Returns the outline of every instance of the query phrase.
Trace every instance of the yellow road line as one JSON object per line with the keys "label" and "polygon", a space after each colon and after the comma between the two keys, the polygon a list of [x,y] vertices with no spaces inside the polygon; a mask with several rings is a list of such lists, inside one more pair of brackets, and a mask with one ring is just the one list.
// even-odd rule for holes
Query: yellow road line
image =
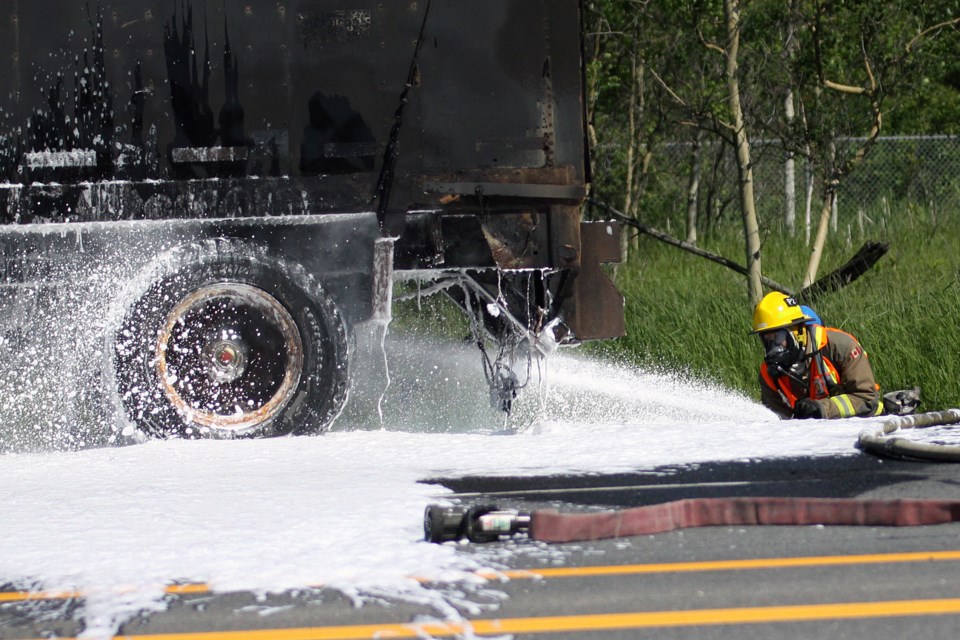
{"label": "yellow road line", "polygon": [[189,584],[170,585],[164,590],[169,594],[183,594],[206,593],[211,591],[209,585],[202,583],[193,583]]}
{"label": "yellow road line", "polygon": [[471,632],[476,635],[592,632],[604,630],[795,622],[829,620],[901,617],[960,614],[960,599],[936,599],[776,606],[717,609],[685,610],[495,619],[445,623],[360,625],[322,627],[119,636],[116,640],[359,640],[382,638],[446,637]]}
{"label": "yellow road line", "polygon": [[39,600],[67,599],[84,597],[82,593],[78,591],[41,591],[37,592],[0,592],[0,602],[11,602],[18,601]]}
{"label": "yellow road line", "polygon": [[[0,592],[0,603],[5,602],[40,600],[48,600],[82,598],[86,595],[81,591],[38,591],[36,592]],[[163,590],[169,594],[183,594],[206,593],[211,591],[210,586],[202,583],[193,583],[189,584],[181,584],[169,585]]]}
{"label": "yellow road line", "polygon": [[546,578],[579,577],[663,573],[746,570],[823,566],[830,566],[960,560],[960,550],[944,551],[828,556],[772,558],[671,563],[544,568],[496,571],[481,571],[477,574],[487,578],[502,577],[514,579],[539,577]]}
{"label": "yellow road line", "polygon": [[[960,560],[960,550],[938,551],[877,554],[774,558],[668,563],[547,568],[476,572],[481,577],[493,579],[502,578],[512,579],[582,577],[661,573],[751,570],[829,566],[955,561]],[[84,593],[76,591],[59,592],[0,592],[0,602],[36,600],[82,598]],[[170,594],[184,594],[207,593],[211,591],[209,585],[197,583],[172,585],[167,586],[165,591]]]}

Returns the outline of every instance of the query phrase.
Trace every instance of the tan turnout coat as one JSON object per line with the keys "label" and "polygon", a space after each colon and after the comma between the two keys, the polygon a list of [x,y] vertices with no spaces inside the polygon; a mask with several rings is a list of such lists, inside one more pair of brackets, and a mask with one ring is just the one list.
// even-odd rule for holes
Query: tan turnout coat
{"label": "tan turnout coat", "polygon": [[766,363],[762,363],[760,369],[761,401],[782,418],[791,418],[796,400],[803,398],[812,398],[819,404],[823,418],[838,418],[877,415],[883,411],[879,386],[875,381],[867,353],[853,336],[838,329],[814,325],[803,328],[808,332],[804,371],[800,382],[786,375],[774,380],[768,371]]}

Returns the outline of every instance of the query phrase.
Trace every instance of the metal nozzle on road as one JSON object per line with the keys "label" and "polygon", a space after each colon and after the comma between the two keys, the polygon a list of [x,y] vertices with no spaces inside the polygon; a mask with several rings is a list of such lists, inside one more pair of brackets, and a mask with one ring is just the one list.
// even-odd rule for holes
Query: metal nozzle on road
{"label": "metal nozzle on road", "polygon": [[429,505],[424,512],[424,525],[425,541],[440,543],[465,539],[474,542],[491,542],[501,538],[529,532],[531,515],[508,509],[500,509],[497,505],[453,506]]}

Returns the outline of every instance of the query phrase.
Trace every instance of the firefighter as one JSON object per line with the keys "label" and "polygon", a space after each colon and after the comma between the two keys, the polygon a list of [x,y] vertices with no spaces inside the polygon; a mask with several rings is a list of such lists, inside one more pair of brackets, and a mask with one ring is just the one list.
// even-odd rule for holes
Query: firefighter
{"label": "firefighter", "polygon": [[759,370],[762,403],[783,418],[841,418],[880,415],[883,411],[883,402],[866,352],[853,336],[837,329],[824,326],[807,315],[794,299],[779,292],[773,292],[766,295],[756,307],[753,316],[753,333],[758,334],[764,347],[765,356]]}

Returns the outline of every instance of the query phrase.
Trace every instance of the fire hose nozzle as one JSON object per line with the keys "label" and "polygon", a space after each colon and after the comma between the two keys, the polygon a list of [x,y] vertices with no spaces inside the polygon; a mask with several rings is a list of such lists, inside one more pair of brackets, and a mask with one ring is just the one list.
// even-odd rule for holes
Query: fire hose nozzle
{"label": "fire hose nozzle", "polygon": [[531,519],[530,514],[508,509],[501,509],[496,505],[477,505],[473,507],[430,505],[424,511],[424,536],[426,541],[437,543],[466,539],[472,542],[489,542],[521,533],[528,533]]}

